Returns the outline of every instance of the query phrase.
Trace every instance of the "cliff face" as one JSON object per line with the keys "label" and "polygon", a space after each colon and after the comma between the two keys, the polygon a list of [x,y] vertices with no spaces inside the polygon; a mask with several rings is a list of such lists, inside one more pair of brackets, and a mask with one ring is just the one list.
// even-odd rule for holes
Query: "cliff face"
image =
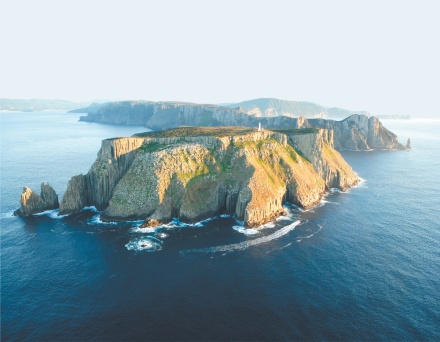
{"label": "cliff face", "polygon": [[377,118],[354,114],[341,121],[318,119],[294,118],[286,116],[260,117],[255,116],[238,108],[230,108],[212,105],[203,105],[186,103],[156,102],[116,102],[103,105],[97,109],[91,110],[89,114],[80,118],[79,120],[114,124],[143,125],[152,129],[167,129],[182,126],[234,126],[257,127],[260,122],[264,128],[272,129],[291,128],[305,128],[310,127],[330,129],[334,131],[334,148],[339,149],[365,150],[374,149],[404,149],[404,146],[399,143],[396,135],[386,129]]}
{"label": "cliff face", "polygon": [[318,127],[334,130],[334,147],[337,149],[364,150],[377,149],[406,149],[403,145],[399,143],[396,135],[385,128],[376,117],[371,117],[355,114],[341,121],[326,120],[318,119],[313,119],[307,120],[312,127]]}
{"label": "cliff face", "polygon": [[328,188],[338,188],[344,190],[358,183],[359,179],[353,172],[352,169],[339,153],[334,148],[334,135],[333,130],[318,129],[316,133],[302,134],[288,134],[290,143],[305,156],[312,164],[315,170],[324,180]]}
{"label": "cliff face", "polygon": [[105,140],[96,161],[86,175],[75,176],[70,181],[60,207],[60,213],[77,212],[87,205],[94,205],[104,210],[101,216],[104,220],[146,219],[146,224],[154,225],[168,222],[175,216],[186,222],[198,221],[222,213],[233,213],[248,226],[257,226],[274,219],[283,212],[282,205],[286,200],[306,208],[318,203],[327,187],[338,187],[342,189],[355,184],[358,180],[352,170],[332,147],[332,133],[325,130],[292,131],[285,133],[269,131],[259,132],[245,128],[235,129],[227,128],[211,129],[186,128],[162,132],[153,132],[136,137]]}
{"label": "cliff face", "polygon": [[122,176],[127,170],[131,164],[137,149],[144,143],[145,139],[139,138],[118,138],[114,139],[104,140],[96,160],[87,174],[74,176],[69,182],[64,196],[60,205],[60,214],[68,214],[77,212],[86,206],[95,206],[101,210],[107,207],[115,186]]}
{"label": "cliff face", "polygon": [[48,184],[41,183],[41,191],[40,195],[32,191],[30,188],[26,187],[23,188],[23,192],[20,199],[20,208],[15,211],[13,215],[20,216],[27,216],[47,210],[54,209],[58,208],[59,204],[58,201],[58,197],[55,192],[53,188]]}

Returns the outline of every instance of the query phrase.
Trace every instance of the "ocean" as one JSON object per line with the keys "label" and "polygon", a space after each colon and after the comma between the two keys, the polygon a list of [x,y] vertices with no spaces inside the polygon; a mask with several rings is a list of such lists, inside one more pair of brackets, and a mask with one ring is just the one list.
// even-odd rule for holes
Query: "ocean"
{"label": "ocean", "polygon": [[342,152],[343,156],[364,181],[359,186],[344,193],[332,190],[318,207],[305,211],[287,204],[288,215],[257,230],[246,230],[232,217],[219,217],[187,226],[176,220],[170,224],[156,229],[139,229],[140,222],[102,223],[95,208],[87,208],[78,215],[61,217],[54,210],[28,218],[13,217],[12,212],[19,207],[19,198],[24,184],[39,192],[41,182],[49,182],[61,197],[71,176],[87,172],[96,157],[102,139],[145,131],[145,127],[122,127],[77,121],[80,115],[62,112],[4,113],[0,114],[1,138],[1,340],[349,340],[440,340],[440,167],[440,119],[421,120],[383,121],[384,125],[399,135],[401,143],[410,136],[413,148],[407,151]]}

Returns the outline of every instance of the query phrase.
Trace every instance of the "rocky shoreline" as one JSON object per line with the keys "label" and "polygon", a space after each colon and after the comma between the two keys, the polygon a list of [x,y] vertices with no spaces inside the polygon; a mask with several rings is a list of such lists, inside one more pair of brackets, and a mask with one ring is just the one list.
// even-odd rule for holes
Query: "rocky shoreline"
{"label": "rocky shoreline", "polygon": [[[221,214],[232,214],[247,227],[256,227],[273,220],[283,214],[283,203],[289,202],[304,208],[309,208],[319,203],[326,190],[335,187],[344,190],[358,183],[358,178],[334,147],[334,135],[332,130],[323,129],[257,130],[244,127],[186,128],[140,134],[132,137],[103,140],[97,159],[87,174],[72,177],[59,207],[61,215],[77,213],[87,206],[93,206],[102,211],[101,219],[109,221],[140,219],[145,220],[144,226],[153,226],[167,223],[177,216],[182,222],[192,223]],[[40,209],[27,202],[28,210],[22,210],[21,214],[26,215]]]}

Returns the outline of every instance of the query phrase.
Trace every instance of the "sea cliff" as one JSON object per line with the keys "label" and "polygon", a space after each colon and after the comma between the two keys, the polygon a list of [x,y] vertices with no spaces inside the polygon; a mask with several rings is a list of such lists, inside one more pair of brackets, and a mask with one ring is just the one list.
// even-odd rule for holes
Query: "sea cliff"
{"label": "sea cliff", "polygon": [[334,148],[334,132],[324,129],[257,130],[244,127],[193,128],[188,127],[147,133],[130,137],[104,140],[96,160],[87,174],[72,177],[60,205],[60,215],[78,212],[86,206],[95,206],[102,211],[101,219],[112,221],[135,219],[145,219],[145,225],[155,225],[168,222],[175,216],[186,222],[194,222],[223,213],[233,214],[247,226],[254,227],[272,220],[283,213],[282,204],[287,201],[305,208],[317,205],[328,188],[336,187],[344,190],[360,181],[351,168]]}
{"label": "sea cliff", "polygon": [[354,114],[341,121],[318,119],[308,119],[304,117],[295,118],[286,116],[258,117],[249,112],[245,111],[240,107],[234,108],[212,105],[175,102],[145,102],[121,101],[107,103],[100,106],[87,108],[83,110],[88,115],[80,117],[81,121],[97,122],[109,124],[138,125],[143,125],[154,130],[160,130],[184,126],[243,126],[251,128],[257,127],[261,123],[266,129],[301,128],[324,128],[334,131],[334,147],[339,150],[346,149],[360,150],[381,149],[406,149],[403,145],[398,142],[397,136],[385,128],[376,117],[364,115]]}

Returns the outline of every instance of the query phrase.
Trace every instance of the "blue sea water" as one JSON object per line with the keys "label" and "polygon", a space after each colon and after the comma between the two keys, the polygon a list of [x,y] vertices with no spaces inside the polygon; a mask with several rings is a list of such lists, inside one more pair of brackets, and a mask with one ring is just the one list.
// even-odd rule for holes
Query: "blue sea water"
{"label": "blue sea water", "polygon": [[13,217],[24,184],[38,191],[41,182],[49,181],[61,196],[71,175],[86,173],[94,160],[102,139],[145,131],[143,127],[121,127],[79,122],[78,115],[59,112],[1,113],[1,339],[9,340],[440,340],[440,120],[384,121],[385,125],[405,140],[411,136],[413,148],[409,151],[342,152],[345,158],[365,181],[360,186],[345,193],[335,191],[327,196],[321,206],[305,212],[288,205],[289,215],[258,230],[245,230],[232,217],[220,217],[193,225],[184,225],[177,221],[157,229],[138,229],[139,222],[108,224],[100,222],[98,212],[90,208],[75,216],[58,217],[55,211],[28,218]]}

